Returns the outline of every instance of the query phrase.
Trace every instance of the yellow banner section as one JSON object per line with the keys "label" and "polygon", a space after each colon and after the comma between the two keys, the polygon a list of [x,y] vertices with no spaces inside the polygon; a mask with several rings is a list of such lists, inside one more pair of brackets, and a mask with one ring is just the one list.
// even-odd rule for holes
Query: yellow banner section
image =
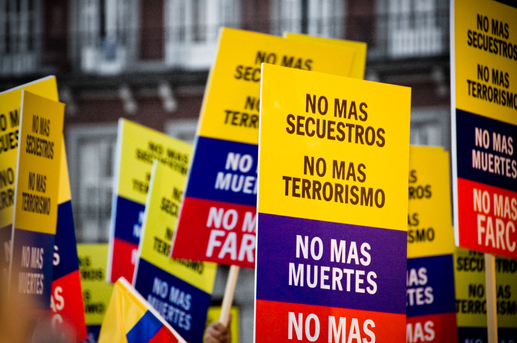
{"label": "yellow banner section", "polygon": [[260,164],[259,201],[260,212],[295,217],[393,229],[407,231],[407,223],[400,211],[408,206],[407,183],[409,155],[410,88],[371,82],[319,73],[302,71],[264,64],[262,68],[263,76],[261,95],[261,121],[259,151]]}
{"label": "yellow banner section", "polygon": [[261,63],[265,63],[311,71],[315,71],[344,76],[349,76],[354,55],[353,51],[344,47],[285,39],[285,38],[227,28],[223,28],[220,33],[218,54],[210,75],[201,112],[201,126],[198,131],[201,136],[253,144],[258,144],[258,133],[260,93]]}
{"label": "yellow banner section", "polygon": [[19,141],[20,108],[21,104],[22,90],[27,90],[34,93],[56,101],[58,100],[57,84],[55,76],[50,76],[0,93],[0,200],[0,229],[11,224],[12,224],[13,214],[16,165]]}
{"label": "yellow banner section", "polygon": [[140,257],[153,264],[159,268],[210,294],[213,290],[217,264],[209,262],[197,262],[180,259],[173,259],[169,258],[172,238],[177,226],[182,197],[186,181],[186,176],[159,163],[155,162],[152,173],[150,190],[146,205],[146,212],[140,244]]}
{"label": "yellow banner section", "polygon": [[31,231],[51,234],[55,234],[56,230],[58,198],[59,193],[62,144],[63,140],[62,136],[64,116],[64,104],[34,94],[23,90],[22,98],[19,156],[18,160],[17,183],[15,202],[14,227]]}
{"label": "yellow banner section", "polygon": [[[230,308],[231,320],[230,326],[231,334],[231,343],[239,343],[239,309],[237,306],[233,306]],[[220,306],[210,306],[208,310],[207,317],[207,327],[211,323],[219,320],[222,307]]]}
{"label": "yellow banner section", "polygon": [[449,160],[449,153],[441,147],[411,146],[409,157],[409,176],[408,197],[409,201],[408,212],[408,258],[452,254],[455,248],[454,239],[454,230],[452,225],[450,191]]}
{"label": "yellow banner section", "polygon": [[349,76],[354,78],[363,79],[364,77],[366,61],[367,44],[363,42],[335,39],[319,37],[310,36],[303,34],[289,33],[285,33],[285,38],[290,39],[319,43],[326,44],[332,44],[348,48],[354,51],[355,53],[351,69]]}
{"label": "yellow banner section", "polygon": [[108,244],[78,244],[77,248],[79,260],[79,266],[81,277],[81,285],[83,292],[83,297],[85,309],[85,317],[87,325],[101,325],[113,291],[113,284],[106,281],[106,270],[108,255]]}
{"label": "yellow banner section", "polygon": [[455,80],[456,94],[456,108],[512,124],[517,126],[517,9],[494,1],[474,0],[455,0],[454,5]]}
{"label": "yellow banner section", "polygon": [[60,181],[58,201],[59,204],[63,203],[67,201],[71,200],[71,194],[68,168],[66,154],[64,140],[63,136],[61,152],[60,175]]}
{"label": "yellow banner section", "polygon": [[125,119],[120,119],[119,122],[117,147],[119,157],[117,162],[118,174],[117,172],[118,180],[116,184],[117,189],[115,191],[118,195],[141,204],[145,204],[149,186],[153,161],[156,159],[168,167],[186,175],[189,164],[189,157],[192,148],[189,144],[180,141],[155,130],[148,128]]}
{"label": "yellow banner section", "polygon": [[[486,308],[485,277],[485,266],[484,253],[474,251],[461,248],[455,248],[454,257],[455,290],[456,298],[457,322],[459,327],[487,327]],[[517,283],[517,261],[513,259],[509,259],[496,257],[496,280],[497,314],[498,327],[503,328],[517,328],[517,293],[514,288]]]}

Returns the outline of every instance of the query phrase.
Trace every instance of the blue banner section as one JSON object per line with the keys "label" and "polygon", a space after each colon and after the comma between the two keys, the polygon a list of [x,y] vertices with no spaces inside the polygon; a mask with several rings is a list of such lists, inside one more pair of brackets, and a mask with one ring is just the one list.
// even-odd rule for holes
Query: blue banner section
{"label": "blue banner section", "polygon": [[407,259],[407,293],[406,297],[407,315],[409,317],[438,314],[451,313],[455,313],[454,273],[453,264],[453,254],[445,255]]}
{"label": "blue banner section", "polygon": [[145,209],[145,204],[140,204],[117,195],[114,236],[127,242],[138,245],[140,240],[140,235],[142,224],[143,216]]}
{"label": "blue banner section", "polygon": [[191,343],[202,343],[208,309],[211,301],[211,295],[172,275],[144,260],[140,258],[137,273],[137,278],[134,287],[178,332],[184,339]]}
{"label": "blue banner section", "polygon": [[[467,342],[480,343],[488,343],[487,334],[487,329],[478,327],[458,327],[458,341],[461,343]],[[517,342],[517,328],[498,328],[498,341],[501,343],[506,343]]]}
{"label": "blue banner section", "polygon": [[187,187],[186,196],[202,199],[256,206],[256,202],[258,186],[257,181],[258,147],[257,145],[236,142],[210,138],[200,136],[197,141],[196,150]]}
{"label": "blue banner section", "polygon": [[456,114],[457,153],[458,177],[509,190],[517,191],[517,162],[513,155],[517,146],[513,145],[517,143],[517,127],[513,125],[457,109]]}
{"label": "blue banner section", "polygon": [[101,326],[102,325],[87,325],[87,334],[88,336],[84,343],[96,343],[98,340],[100,332]]}
{"label": "blue banner section", "polygon": [[405,314],[406,239],[406,231],[392,230],[288,217],[259,213],[258,224],[258,239],[256,268],[257,276],[257,300],[264,300],[352,309],[401,314]]}
{"label": "blue banner section", "polygon": [[54,235],[50,234],[30,231],[20,229],[16,229],[14,234],[13,257],[13,265],[11,279],[11,291],[28,297],[34,309],[48,310],[50,306],[53,267]]}
{"label": "blue banner section", "polygon": [[56,280],[77,270],[79,265],[78,260],[77,248],[74,225],[71,201],[67,201],[58,205],[58,212],[55,242],[53,280]]}

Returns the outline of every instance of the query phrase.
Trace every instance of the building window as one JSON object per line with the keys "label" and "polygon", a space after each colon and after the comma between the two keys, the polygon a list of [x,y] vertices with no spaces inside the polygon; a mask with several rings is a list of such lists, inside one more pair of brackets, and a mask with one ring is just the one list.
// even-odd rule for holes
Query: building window
{"label": "building window", "polygon": [[172,120],[167,123],[165,127],[165,133],[170,136],[181,140],[190,144],[194,144],[195,139],[197,130],[198,120],[196,119],[183,119],[181,120]]}
{"label": "building window", "polygon": [[345,3],[340,0],[274,0],[271,7],[272,29],[272,34],[282,36],[285,32],[302,33],[306,33],[310,35],[331,38],[342,38],[345,24]]}
{"label": "building window", "polygon": [[96,125],[91,126],[72,128],[68,129],[67,153],[69,165],[73,207],[77,240],[83,243],[108,242],[111,216],[111,208],[113,189],[113,182],[117,129],[117,125]]}
{"label": "building window", "polygon": [[82,0],[76,2],[77,10],[74,22],[77,22],[77,40],[76,47],[78,50],[81,63],[81,71],[86,72],[104,74],[116,74],[121,72],[125,68],[128,61],[128,49],[130,41],[135,35],[131,32],[135,30],[129,25],[134,21],[131,15],[132,0]]}
{"label": "building window", "polygon": [[338,0],[310,0],[308,4],[309,9],[308,12],[308,35],[339,39],[343,37],[345,22],[345,2]]}
{"label": "building window", "polygon": [[40,57],[41,43],[41,23],[40,19],[41,15],[41,2],[37,0],[0,0],[0,75],[19,75],[37,72]]}
{"label": "building window", "polygon": [[447,47],[447,43],[444,38],[448,33],[447,27],[439,24],[441,16],[446,15],[446,13],[440,13],[439,0],[388,0],[387,14],[388,20],[387,28],[388,40],[388,52],[391,57],[413,57],[434,55],[438,55],[444,52]]}
{"label": "building window", "polygon": [[302,0],[273,0],[271,6],[271,32],[273,35],[282,36],[285,32],[302,33]]}
{"label": "building window", "polygon": [[450,151],[450,112],[449,108],[420,108],[418,109],[412,109],[411,117],[410,138],[410,145],[440,146],[449,151]]}
{"label": "building window", "polygon": [[166,60],[169,65],[184,67],[191,69],[206,69],[210,67],[216,54],[218,34],[221,27],[229,27],[236,28],[240,27],[241,9],[239,0],[166,0],[165,20],[166,30]]}

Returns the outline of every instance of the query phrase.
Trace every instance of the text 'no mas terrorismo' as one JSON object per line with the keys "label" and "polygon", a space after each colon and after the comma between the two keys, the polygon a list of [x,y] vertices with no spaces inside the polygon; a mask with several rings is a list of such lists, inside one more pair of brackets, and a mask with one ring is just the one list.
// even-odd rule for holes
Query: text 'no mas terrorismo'
{"label": "text 'no mas terrorismo'", "polygon": [[[346,184],[338,182],[321,181],[314,179],[296,177],[283,175],[282,179],[284,183],[284,195],[292,197],[355,205],[382,208],[386,202],[386,195],[383,189],[377,188]],[[366,165],[362,163],[358,163],[332,160],[332,178],[338,180],[344,180],[350,182],[357,182],[364,183],[366,180]],[[324,177],[327,173],[327,164],[326,160],[320,157],[316,158],[307,156],[304,156],[304,175],[313,176]]]}

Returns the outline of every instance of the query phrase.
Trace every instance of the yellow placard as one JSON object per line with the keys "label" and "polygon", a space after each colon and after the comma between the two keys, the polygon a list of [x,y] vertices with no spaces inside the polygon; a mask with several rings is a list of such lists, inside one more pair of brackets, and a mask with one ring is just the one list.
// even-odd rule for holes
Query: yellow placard
{"label": "yellow placard", "polygon": [[118,170],[116,174],[118,178],[115,191],[118,195],[141,204],[145,204],[149,186],[153,161],[156,159],[162,163],[186,175],[189,163],[189,156],[191,149],[190,145],[179,141],[158,131],[148,128],[125,119],[120,119],[119,122],[117,147],[119,157],[117,166]]}
{"label": "yellow placard", "polygon": [[77,248],[79,260],[79,266],[81,277],[81,284],[85,309],[85,319],[87,325],[101,325],[113,291],[113,284],[106,281],[106,269],[108,254],[108,244],[78,244]]}
{"label": "yellow placard", "polygon": [[62,136],[64,116],[64,104],[34,94],[23,90],[22,97],[20,139],[17,178],[17,185],[15,201],[14,228],[43,233],[55,234],[56,230],[58,199],[60,181],[61,159],[63,137]]}
{"label": "yellow placard", "polygon": [[455,66],[456,108],[515,125],[517,125],[517,9],[494,1],[474,0],[454,0],[454,26]]}
{"label": "yellow placard", "polygon": [[261,94],[261,138],[264,133],[276,139],[261,139],[259,146],[260,169],[258,206],[261,213],[271,214],[407,231],[407,223],[400,211],[407,208],[408,196],[406,191],[409,153],[410,93],[409,88],[286,68],[263,64],[263,78]]}
{"label": "yellow placard", "polygon": [[58,203],[61,204],[67,201],[71,200],[71,194],[68,169],[66,154],[64,140],[64,136],[63,138],[61,152],[60,175],[60,182],[58,199]]}
{"label": "yellow placard", "polygon": [[411,146],[409,158],[408,215],[408,258],[452,254],[454,250],[454,230],[451,223],[451,211],[449,165],[449,154],[441,147]]}
{"label": "yellow placard", "polygon": [[[239,343],[239,309],[237,306],[233,306],[230,308],[231,320],[230,328],[232,337],[231,340],[232,343]],[[221,310],[221,306],[210,306],[208,310],[207,317],[207,327],[210,323],[218,321],[220,316]]]}
{"label": "yellow placard", "polygon": [[352,49],[355,53],[351,69],[349,76],[354,78],[363,79],[364,77],[366,61],[367,43],[354,41],[337,39],[318,37],[311,36],[303,34],[291,33],[285,33],[285,38],[290,39],[298,40],[326,44],[332,44]]}
{"label": "yellow placard", "polygon": [[[210,294],[213,290],[217,264],[204,261],[197,262],[179,259],[173,259],[169,258],[173,234],[177,226],[183,191],[186,183],[186,176],[159,163],[155,162],[152,173],[150,190],[146,205],[145,219],[139,247],[140,251],[140,258],[144,259],[157,267]],[[178,141],[182,146],[186,143]],[[190,155],[190,151],[184,153]],[[136,278],[142,275],[135,275]]]}
{"label": "yellow placard", "polygon": [[[457,319],[458,327],[487,327],[485,281],[485,262],[484,253],[477,252],[461,248],[456,248],[454,254],[454,263],[455,285]],[[517,280],[517,261],[513,259],[509,259],[496,257],[496,280],[497,320],[499,328],[517,328],[517,294],[516,290]]]}
{"label": "yellow placard", "polygon": [[58,100],[57,84],[55,76],[50,76],[0,93],[0,135],[3,137],[0,140],[0,181],[0,200],[0,229],[12,224],[13,213],[16,164],[19,141],[20,107],[21,103],[22,90],[27,90],[34,93],[56,101]]}
{"label": "yellow placard", "polygon": [[259,95],[261,74],[260,64],[265,63],[305,70],[321,72],[344,76],[348,76],[350,72],[354,54],[352,50],[332,45],[325,45],[303,41],[289,40],[279,37],[233,29],[222,28],[219,38],[219,49],[215,63],[211,71],[201,113],[201,122],[199,132],[201,136],[252,144],[257,144],[258,138],[258,131],[260,99]]}

